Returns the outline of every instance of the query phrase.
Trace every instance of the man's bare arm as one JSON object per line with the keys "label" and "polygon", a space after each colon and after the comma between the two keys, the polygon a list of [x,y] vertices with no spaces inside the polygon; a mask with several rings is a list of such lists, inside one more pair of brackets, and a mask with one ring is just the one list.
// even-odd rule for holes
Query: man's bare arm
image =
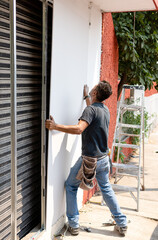
{"label": "man's bare arm", "polygon": [[73,125],[63,125],[55,123],[55,122],[52,116],[50,116],[50,120],[46,120],[45,125],[45,127],[49,130],[55,130],[71,134],[75,134],[79,135],[80,134],[87,128],[89,124],[85,121],[81,120],[77,123],[79,124]]}

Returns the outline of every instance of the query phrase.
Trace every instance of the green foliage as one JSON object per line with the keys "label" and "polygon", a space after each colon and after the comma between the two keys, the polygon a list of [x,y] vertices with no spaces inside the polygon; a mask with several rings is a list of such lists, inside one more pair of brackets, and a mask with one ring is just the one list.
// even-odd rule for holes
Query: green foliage
{"label": "green foliage", "polygon": [[156,82],[158,85],[158,12],[154,11],[155,12],[137,12],[135,16],[135,29],[134,26],[134,13],[112,13],[116,35],[119,47],[119,75],[121,79],[125,72],[127,76],[127,83],[132,85],[137,84],[144,85],[146,89],[150,89],[153,85],[153,82]]}
{"label": "green foliage", "polygon": [[[134,113],[130,111],[126,111],[125,115],[124,113],[123,121],[124,123],[129,124],[140,125],[141,121],[141,115],[139,114],[135,115]],[[144,112],[144,132],[146,135],[149,129],[148,123],[149,115],[148,117],[148,112]],[[140,134],[140,129],[137,129],[129,128],[123,131],[127,132],[125,133]],[[132,144],[138,144],[139,142],[139,137],[131,137],[131,140]]]}
{"label": "green foliage", "polygon": [[[124,163],[125,156],[123,152],[122,153],[122,149],[120,146],[119,157],[119,161],[120,159],[121,163]],[[114,152],[114,162],[118,161],[117,160],[118,147],[116,145]],[[127,142],[120,142],[125,144]],[[118,139],[116,142],[118,143]]]}

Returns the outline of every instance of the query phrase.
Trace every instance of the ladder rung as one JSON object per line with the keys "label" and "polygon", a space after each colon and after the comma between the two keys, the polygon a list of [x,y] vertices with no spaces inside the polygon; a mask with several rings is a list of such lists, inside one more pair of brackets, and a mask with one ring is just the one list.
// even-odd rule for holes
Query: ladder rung
{"label": "ladder rung", "polygon": [[142,109],[142,106],[138,105],[134,105],[130,104],[132,105],[124,104],[120,104],[120,108],[127,109],[125,110],[137,111]]}
{"label": "ladder rung", "polygon": [[126,164],[116,163],[112,163],[112,166],[119,169],[131,169],[138,170],[138,166],[136,166],[132,164]]}
{"label": "ladder rung", "polygon": [[124,84],[123,87],[123,89],[132,89],[143,90],[144,92],[144,88],[145,89],[143,85],[130,85]]}
{"label": "ladder rung", "polygon": [[121,174],[120,172],[115,175],[119,176],[123,176],[132,177],[138,178],[138,175],[137,174],[133,175],[135,174],[122,173]]}
{"label": "ladder rung", "polygon": [[132,137],[132,136],[136,137],[140,137],[140,134],[135,134],[123,133],[123,132],[119,134],[122,135]]}
{"label": "ladder rung", "polygon": [[114,142],[114,146],[127,148],[131,148],[136,149],[140,148],[140,146],[131,144],[115,143]]}
{"label": "ladder rung", "polygon": [[124,191],[133,192],[137,192],[137,188],[126,186],[119,185],[115,184],[111,184],[113,189],[113,190]]}
{"label": "ladder rung", "polygon": [[141,126],[140,125],[136,125],[130,124],[119,123],[118,126],[122,127],[133,128],[141,128]]}

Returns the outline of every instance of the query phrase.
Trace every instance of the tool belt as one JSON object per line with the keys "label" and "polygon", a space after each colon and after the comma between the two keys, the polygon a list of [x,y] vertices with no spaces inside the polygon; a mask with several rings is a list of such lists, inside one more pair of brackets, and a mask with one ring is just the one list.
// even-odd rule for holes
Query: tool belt
{"label": "tool belt", "polygon": [[76,179],[81,181],[80,185],[78,186],[84,190],[88,190],[87,191],[93,188],[94,187],[93,180],[95,179],[96,173],[97,162],[97,158],[90,157],[86,156],[82,156],[83,161],[82,162],[81,168],[80,168],[76,177]]}

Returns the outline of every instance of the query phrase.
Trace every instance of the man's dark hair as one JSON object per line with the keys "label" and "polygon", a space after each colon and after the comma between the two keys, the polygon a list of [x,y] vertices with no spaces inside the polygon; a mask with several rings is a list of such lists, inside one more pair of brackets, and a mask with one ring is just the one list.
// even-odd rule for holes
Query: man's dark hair
{"label": "man's dark hair", "polygon": [[101,102],[108,98],[109,98],[112,93],[112,88],[108,81],[102,80],[104,81],[102,81],[97,85],[96,89],[97,93],[96,96],[97,100]]}

